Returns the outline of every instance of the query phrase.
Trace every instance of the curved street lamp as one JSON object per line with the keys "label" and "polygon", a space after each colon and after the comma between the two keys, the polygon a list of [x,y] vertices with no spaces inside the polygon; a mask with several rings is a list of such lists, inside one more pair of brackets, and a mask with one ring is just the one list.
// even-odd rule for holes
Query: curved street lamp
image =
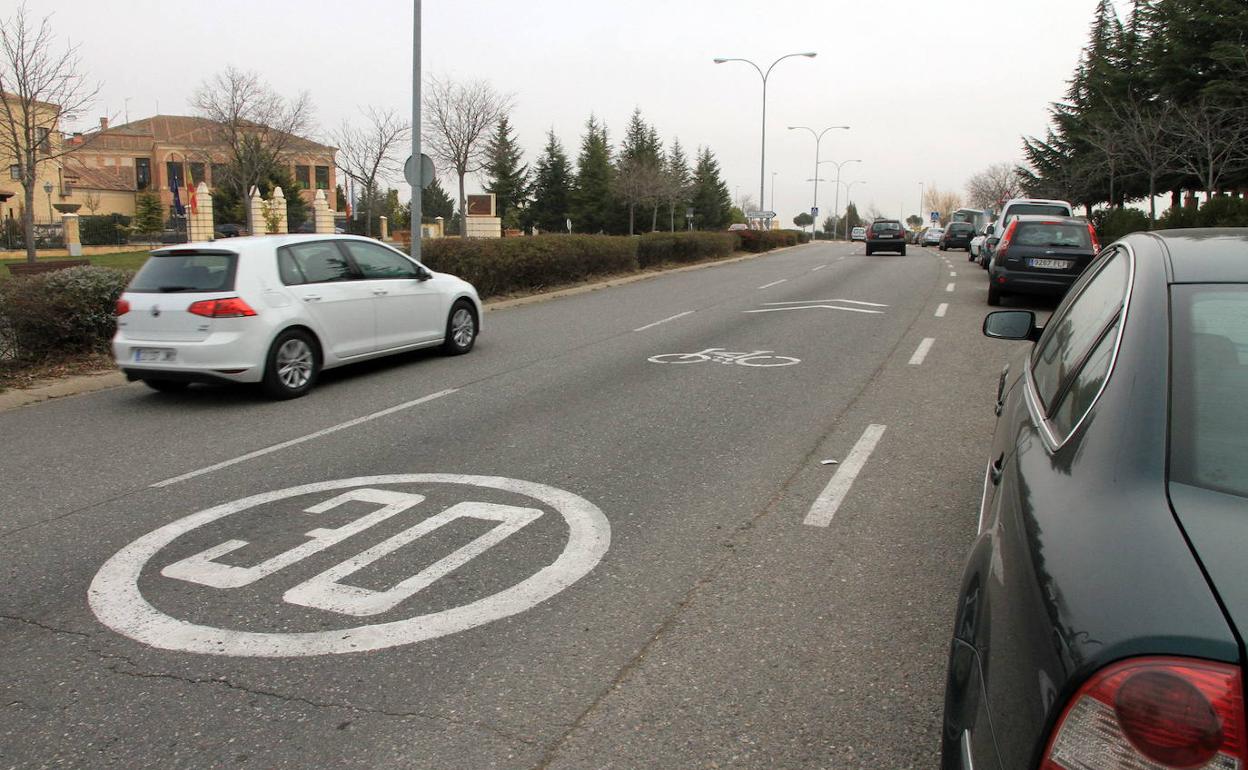
{"label": "curved street lamp", "polygon": [[43,188],[47,196],[49,209],[49,223],[54,223],[54,218],[51,200],[51,194],[54,188],[53,184],[50,180],[43,183]]}
{"label": "curved street lamp", "polygon": [[[806,126],[787,126],[788,130],[806,130],[815,138],[816,142],[814,185],[814,190],[812,202],[812,219],[817,218],[817,207],[819,180],[818,177],[818,168],[820,164],[819,158],[821,141],[824,135],[829,131],[836,129],[845,130],[849,130],[850,126],[830,126],[818,132],[811,128]],[[815,232],[815,225],[812,223],[812,239]]]}
{"label": "curved street lamp", "polygon": [[766,131],[766,100],[768,79],[772,71],[777,64],[787,58],[798,57],[814,58],[818,54],[814,52],[803,52],[784,55],[773,61],[766,71],[750,60],[742,58],[732,58],[718,57],[713,59],[714,63],[719,64],[736,61],[746,63],[755,68],[762,81],[762,119],[760,165],[760,180],[759,203],[760,207],[764,199],[765,181],[766,177],[765,166]]}
{"label": "curved street lamp", "polygon": [[[847,191],[847,206],[852,204],[851,194],[852,188],[855,184],[867,184],[866,180],[856,180],[847,183],[843,182]],[[845,219],[845,237],[848,241],[849,235],[849,221],[847,216]]]}
{"label": "curved street lamp", "polygon": [[839,192],[841,183],[840,178],[842,166],[852,163],[861,163],[861,159],[851,159],[839,162],[830,160],[821,162],[833,164],[837,167],[836,185],[835,190],[836,195],[835,212],[839,219]]}

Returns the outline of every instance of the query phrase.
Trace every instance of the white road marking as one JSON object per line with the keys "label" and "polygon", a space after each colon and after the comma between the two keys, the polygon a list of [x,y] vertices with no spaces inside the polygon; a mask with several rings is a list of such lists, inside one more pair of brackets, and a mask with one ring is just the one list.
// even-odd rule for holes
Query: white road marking
{"label": "white road marking", "polygon": [[[520,613],[558,594],[592,571],[610,548],[611,527],[603,512],[590,502],[567,491],[540,484],[501,477],[448,474],[407,474],[361,477],[315,483],[259,494],[203,510],[165,525],[137,539],[112,556],[95,575],[88,592],[89,605],[100,622],[120,634],[155,648],[202,654],[253,657],[288,657],[373,651],[440,637]],[[566,523],[569,535],[561,555],[514,585],[462,605],[391,621],[331,630],[276,632],[211,627],[176,618],[153,606],[143,594],[138,583],[150,561],[169,545],[188,533],[263,506],[307,495],[363,488],[382,505],[401,505],[421,496],[375,488],[406,484],[422,490],[432,484],[464,486],[469,499],[416,526],[362,552],[313,578],[309,587],[292,598],[345,614],[380,613],[395,596],[413,593],[482,554],[542,511],[471,500],[477,488],[527,497],[558,513]],[[479,517],[502,525],[386,591],[375,592],[336,582],[429,530],[461,516]],[[277,604],[281,585],[266,586]],[[307,537],[325,537],[325,530],[313,530]],[[231,615],[233,622],[244,623],[246,615]],[[270,510],[258,514],[299,515]],[[313,508],[319,508],[343,496],[339,495]]]}
{"label": "white road marking", "polygon": [[935,312],[935,317],[940,318],[945,317],[949,306],[948,303],[941,303],[937,308]]}
{"label": "white road marking", "polygon": [[953,292],[955,289],[956,284],[951,282],[951,283],[947,284],[946,291],[949,292]]}
{"label": "white road marking", "polygon": [[751,314],[790,311],[796,311],[814,309],[829,309],[868,314],[882,314],[883,311],[823,304],[808,305],[784,307],[775,307],[744,311]]}
{"label": "white road marking", "polygon": [[916,366],[922,364],[935,342],[935,338],[924,338],[921,342],[909,361],[909,365]]}
{"label": "white road marking", "polygon": [[641,332],[692,314],[696,311],[690,310],[658,321],[633,330],[635,332]]}
{"label": "white road marking", "polygon": [[794,301],[771,302],[763,304],[768,306],[791,305],[799,305],[815,303],[822,303],[835,302],[873,307],[889,307],[885,304],[843,299],[820,299],[818,300]]}
{"label": "white road marking", "polygon": [[811,270],[811,272],[815,272],[823,269],[829,266],[825,264],[816,267]]}
{"label": "white road marking", "polygon": [[263,456],[284,449],[378,419],[457,392],[458,389],[451,388],[391,407],[296,438],[267,447],[241,456],[180,475],[149,485],[153,488],[165,487]]}
{"label": "white road marking", "polygon": [[813,504],[804,520],[804,525],[823,527],[829,526],[833,518],[856,479],[886,430],[886,426],[874,424],[869,426],[841,464],[832,478]]}
{"label": "white road marking", "polygon": [[781,279],[764,285],[757,288],[760,290],[766,289],[784,283],[789,279]]}
{"label": "white road marking", "polygon": [[957,277],[957,273],[955,272],[950,272],[950,277]]}

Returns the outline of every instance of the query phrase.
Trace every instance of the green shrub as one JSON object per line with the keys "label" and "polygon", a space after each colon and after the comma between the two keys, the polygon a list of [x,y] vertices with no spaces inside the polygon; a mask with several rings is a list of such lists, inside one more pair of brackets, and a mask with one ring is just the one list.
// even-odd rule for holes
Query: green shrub
{"label": "green shrub", "polygon": [[1102,244],[1106,245],[1133,232],[1145,231],[1149,230],[1149,220],[1147,214],[1136,209],[1130,208],[1103,210],[1094,211],[1091,221]]}
{"label": "green shrub", "polygon": [[1158,229],[1175,229],[1217,227],[1248,227],[1248,200],[1218,194],[1201,205],[1195,203],[1178,208],[1170,208],[1158,221]]}
{"label": "green shrub", "polygon": [[430,268],[450,273],[472,283],[483,298],[516,291],[532,291],[558,284],[585,280],[590,277],[636,271],[639,267],[637,257],[638,239],[619,236],[567,235],[542,235],[532,237],[497,239],[469,239],[447,238],[426,241],[422,246],[422,259]]}
{"label": "green shrub", "polygon": [[125,244],[127,240],[127,234],[131,221],[130,217],[118,214],[94,216],[86,215],[79,218],[80,234],[80,240],[83,245],[112,245]]}
{"label": "green shrub", "polygon": [[652,233],[641,236],[637,243],[637,255],[639,266],[644,268],[663,263],[686,263],[699,261],[704,259],[728,257],[738,249],[740,241],[735,232],[694,232]]}
{"label": "green shrub", "polygon": [[106,350],[115,328],[115,304],[128,282],[131,274],[120,270],[91,266],[83,266],[47,273],[11,279],[0,284],[0,333],[9,338],[9,343],[21,359],[39,359],[62,353],[76,353]]}

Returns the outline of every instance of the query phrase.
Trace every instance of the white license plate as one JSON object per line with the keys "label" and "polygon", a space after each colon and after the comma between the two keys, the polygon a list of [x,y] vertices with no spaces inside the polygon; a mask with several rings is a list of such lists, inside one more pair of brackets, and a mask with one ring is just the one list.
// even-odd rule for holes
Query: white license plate
{"label": "white license plate", "polygon": [[1073,261],[1050,259],[1040,259],[1028,259],[1028,265],[1033,268],[1050,269],[1068,269],[1073,265]]}
{"label": "white license plate", "polygon": [[164,363],[176,361],[176,351],[172,349],[154,348],[136,348],[132,350],[132,361],[139,363]]}

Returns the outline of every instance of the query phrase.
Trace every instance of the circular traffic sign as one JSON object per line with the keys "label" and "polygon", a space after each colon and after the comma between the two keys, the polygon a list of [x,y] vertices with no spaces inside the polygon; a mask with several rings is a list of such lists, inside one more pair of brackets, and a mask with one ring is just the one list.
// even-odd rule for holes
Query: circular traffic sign
{"label": "circular traffic sign", "polygon": [[[302,656],[372,651],[445,636],[522,612],[566,589],[594,569],[610,546],[610,523],[600,509],[578,495],[546,485],[502,477],[449,474],[406,474],[360,477],[315,483],[259,494],[203,510],[156,529],[124,547],[100,568],[90,587],[87,600],[101,623],[132,639],[160,649],[230,656],[265,657]],[[469,603],[409,618],[332,630],[279,633],[213,627],[176,618],[156,608],[143,596],[138,582],[154,556],[183,536],[220,520],[299,496],[325,492],[339,493],[306,511],[317,514],[344,501],[374,503],[383,506],[337,529],[316,529],[306,534],[311,540],[250,568],[219,563],[216,558],[247,543],[233,540],[164,567],[161,575],[222,589],[246,585],[337,544],[363,530],[420,502],[424,496],[396,491],[394,485],[443,484],[465,488],[469,499],[473,488],[513,493],[555,510],[566,523],[569,536],[558,558],[514,585]],[[541,509],[465,501],[355,555],[284,593],[285,602],[359,618],[385,613],[432,582],[487,552],[490,547],[542,515]],[[498,523],[494,530],[389,589],[373,592],[338,581],[445,523],[466,516]]]}

